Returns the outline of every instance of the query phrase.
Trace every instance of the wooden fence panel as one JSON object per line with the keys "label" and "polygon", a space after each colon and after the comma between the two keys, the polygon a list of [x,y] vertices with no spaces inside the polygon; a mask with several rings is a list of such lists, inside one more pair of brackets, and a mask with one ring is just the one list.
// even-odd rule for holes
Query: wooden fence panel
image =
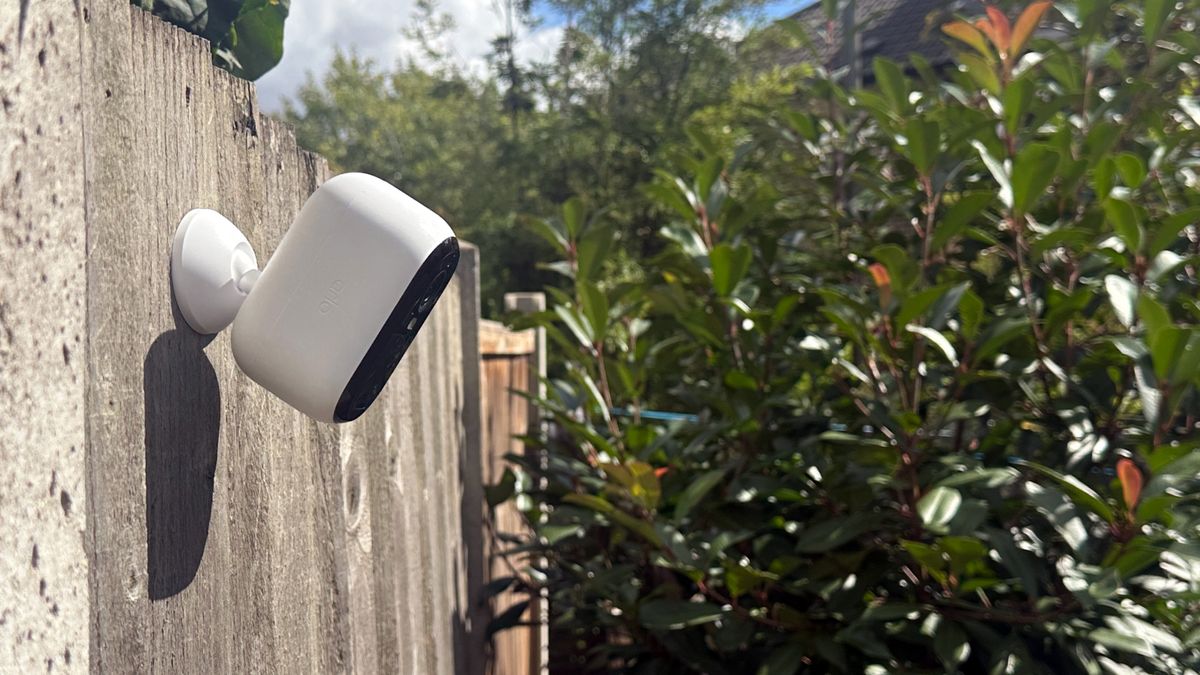
{"label": "wooden fence panel", "polygon": [[0,672],[77,671],[200,673],[321,672],[481,673],[483,659],[480,621],[471,599],[483,577],[481,543],[478,251],[466,246],[459,272],[376,405],[355,424],[321,425],[293,410],[244,376],[233,361],[227,332],[209,339],[189,331],[172,304],[168,266],[171,240],[180,217],[192,207],[215,208],[243,228],[264,264],[307,196],[331,174],[324,160],[298,148],[289,129],[259,113],[253,86],[212,67],[206,43],[120,0],[3,0],[0,9],[0,403]]}
{"label": "wooden fence panel", "polygon": [[[526,395],[540,393],[540,376],[545,375],[545,351],[544,336],[540,330],[511,331],[496,322],[484,321],[480,323],[480,349],[482,364],[483,482],[488,485],[499,482],[508,464],[505,455],[510,453],[520,455],[527,451],[518,437],[537,432],[537,414]],[[529,624],[498,633],[491,641],[491,656],[487,672],[493,675],[528,675],[546,672],[544,617],[544,598],[508,589],[490,602],[492,615],[497,616],[520,602],[530,601],[520,619]],[[512,545],[501,540],[499,535],[527,532],[523,517],[512,502],[507,502],[490,511],[486,546],[488,580],[519,575],[525,561],[516,557],[508,558],[501,553]],[[505,298],[509,309],[527,312],[544,310],[544,297],[539,294],[521,294]]]}

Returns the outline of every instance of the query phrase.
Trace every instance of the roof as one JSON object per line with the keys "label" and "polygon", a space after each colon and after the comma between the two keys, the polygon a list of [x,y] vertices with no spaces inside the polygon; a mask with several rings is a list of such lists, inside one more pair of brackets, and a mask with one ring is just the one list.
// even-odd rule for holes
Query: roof
{"label": "roof", "polygon": [[[883,56],[901,63],[907,62],[910,54],[917,53],[936,65],[948,61],[950,52],[939,29],[941,24],[951,20],[953,11],[962,9],[963,0],[857,0],[855,10],[857,24],[864,27],[861,34],[862,60],[867,64],[874,56]],[[796,63],[816,60],[834,70],[848,65],[841,51],[842,31],[839,19],[828,20],[820,3],[816,3],[790,17],[806,26],[813,41],[812,47],[794,50],[782,56],[783,63]],[[832,28],[832,43],[827,38],[829,28]]]}

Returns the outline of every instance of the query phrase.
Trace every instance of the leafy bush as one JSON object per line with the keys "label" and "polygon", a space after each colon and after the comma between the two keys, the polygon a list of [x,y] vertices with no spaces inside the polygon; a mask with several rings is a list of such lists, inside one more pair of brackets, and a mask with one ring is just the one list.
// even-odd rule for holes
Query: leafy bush
{"label": "leafy bush", "polygon": [[282,57],[284,24],[289,12],[290,0],[130,0],[133,4],[210,41],[215,64],[245,79],[256,80],[276,65]]}
{"label": "leafy bush", "polygon": [[639,261],[646,283],[623,283],[604,276],[614,228],[575,199],[536,230],[564,255],[553,267],[574,280],[568,293],[550,288],[554,309],[532,320],[545,327],[563,362],[541,405],[554,427],[540,454],[512,458],[515,474],[491,492],[500,499],[514,492],[537,535],[512,549],[530,562],[518,583],[550,591],[556,667],[576,669],[725,673],[1086,673],[1197,672],[1200,666],[1200,509],[1196,506],[1200,357],[1198,140],[1196,1],[1032,3],[1012,23],[995,7],[979,23],[955,22],[943,27],[958,49],[955,68],[874,61],[875,86],[849,91],[823,70],[796,84],[792,104],[747,116],[748,140],[730,155],[725,140],[693,128],[697,156],[644,188],[673,218],[661,228],[658,252]]}

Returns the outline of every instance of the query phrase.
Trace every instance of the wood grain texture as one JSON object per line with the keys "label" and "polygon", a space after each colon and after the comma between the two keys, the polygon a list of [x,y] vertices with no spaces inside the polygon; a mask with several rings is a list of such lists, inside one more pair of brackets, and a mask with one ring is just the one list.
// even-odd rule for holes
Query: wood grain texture
{"label": "wood grain texture", "polygon": [[243,228],[263,264],[310,193],[331,175],[324,160],[298,148],[290,131],[260,113],[252,86],[212,67],[207,44],[119,0],[47,0],[20,10],[16,0],[0,0],[0,334],[0,602],[0,672],[62,671],[198,673],[351,672],[474,673],[471,570],[482,537],[463,510],[479,506],[478,251],[464,246],[464,264],[377,403],[354,424],[316,424],[242,375],[233,360],[227,332],[209,339],[187,329],[172,302],[168,267],[171,238],[182,215],[193,207],[215,208]]}
{"label": "wood grain texture", "polygon": [[85,533],[88,494],[84,455],[85,401],[85,235],[83,212],[78,46],[79,20],[71,3],[20,3],[16,0],[0,0],[0,672],[41,672],[79,669],[88,663],[88,562]]}

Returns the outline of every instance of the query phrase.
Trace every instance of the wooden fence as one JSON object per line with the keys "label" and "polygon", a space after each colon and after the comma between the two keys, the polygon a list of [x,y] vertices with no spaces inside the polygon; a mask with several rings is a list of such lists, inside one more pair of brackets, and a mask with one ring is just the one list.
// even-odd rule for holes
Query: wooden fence
{"label": "wooden fence", "polygon": [[[495,322],[483,321],[480,329],[483,393],[483,469],[485,485],[499,482],[508,464],[504,458],[506,454],[523,454],[526,450],[519,438],[537,430],[538,416],[528,399],[519,392],[539,392],[546,369],[545,334],[541,329],[512,332]],[[530,601],[521,618],[525,625],[502,632],[493,640],[489,675],[548,672],[546,605],[542,598],[507,590],[491,601],[492,616],[498,616],[520,602]],[[484,569],[488,580],[524,575],[521,560],[508,558],[501,553],[514,544],[501,540],[501,534],[520,534],[526,530],[523,518],[513,503],[507,502],[490,512],[484,549],[487,561]],[[527,313],[545,309],[545,296],[538,294],[508,294],[505,299],[507,309]]]}
{"label": "wooden fence", "polygon": [[192,207],[214,207],[243,228],[265,262],[307,196],[331,174],[324,160],[297,147],[290,130],[260,113],[252,86],[212,67],[207,44],[119,0],[4,0],[0,5],[0,672],[84,671],[197,673],[322,672],[484,673],[486,608],[475,597],[490,573],[483,545],[483,453],[477,251],[467,246],[458,273],[379,401],[356,423],[337,426],[314,423],[248,380],[234,365],[227,333],[206,340],[183,326],[171,300],[168,266],[171,239],[180,217]]}

